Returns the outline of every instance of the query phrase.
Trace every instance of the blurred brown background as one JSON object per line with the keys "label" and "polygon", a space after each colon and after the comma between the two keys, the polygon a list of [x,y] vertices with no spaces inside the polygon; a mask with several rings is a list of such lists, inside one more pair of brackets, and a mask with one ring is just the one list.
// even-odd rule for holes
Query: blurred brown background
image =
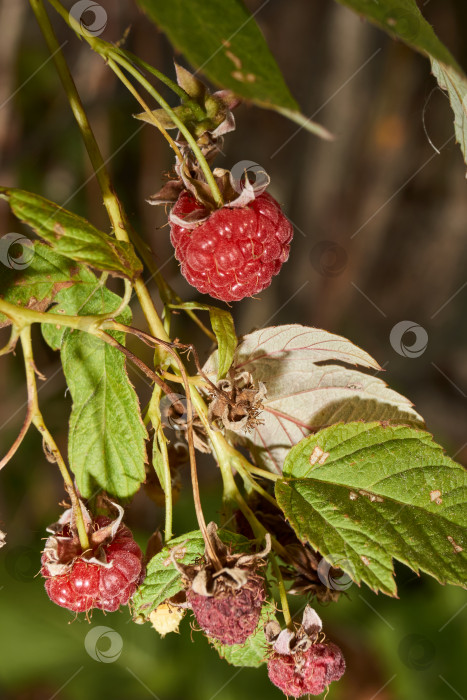
{"label": "blurred brown background", "polygon": [[[236,109],[237,131],[228,136],[219,166],[228,167],[245,158],[258,163],[271,174],[271,190],[297,228],[289,262],[261,298],[233,305],[238,333],[268,325],[296,322],[343,334],[371,353],[385,369],[385,379],[391,386],[411,398],[437,439],[456,460],[467,463],[467,381],[465,308],[467,304],[467,208],[465,166],[453,136],[453,117],[447,99],[430,75],[429,62],[330,0],[248,1],[292,90],[303,110],[336,134],[334,143],[322,142],[274,113],[247,106]],[[111,690],[113,698],[149,696],[143,685],[116,666],[80,660],[85,624],[77,623],[63,631],[65,612],[50,609],[37,578],[37,546],[46,523],[54,519],[63,490],[53,470],[43,459],[38,438],[31,432],[17,456],[1,476],[0,515],[13,546],[0,595],[0,611],[18,634],[0,653],[0,681],[6,698],[51,698],[75,667],[68,657],[60,662],[64,647],[85,670],[59,694],[61,698],[101,695]],[[461,651],[465,636],[465,595],[402,572],[400,604],[352,587],[348,599],[328,612],[336,639],[345,647],[350,669],[343,684],[331,690],[331,697],[357,700],[464,697]],[[75,124],[27,1],[0,0],[0,183],[34,191],[88,217],[95,225],[108,230],[105,211]],[[155,130],[131,118],[139,109],[102,62],[54,17],[56,29],[119,193],[134,224],[151,245],[167,279],[185,300],[199,298],[179,275],[162,213],[144,201],[161,186],[162,174],[171,168],[171,152]],[[226,699],[244,693],[276,695],[263,680],[264,671],[246,671],[221,688],[236,671],[217,662],[213,653],[185,641],[157,642],[153,633],[120,623],[120,631],[134,646],[131,668],[164,700],[181,696]],[[173,50],[130,0],[101,0],[109,19],[102,38],[116,42],[130,26],[127,47],[166,73],[173,76]],[[24,418],[25,391],[20,353],[0,360],[0,454],[6,452]],[[66,449],[66,414],[70,403],[57,358],[36,335],[37,364],[48,379],[39,392],[49,426]],[[429,1],[422,11],[463,67],[467,69],[467,6],[464,0]],[[161,512],[139,496],[131,511],[131,524],[145,535],[160,522]],[[175,328],[180,338],[194,340],[204,353],[210,348],[186,319]],[[0,233],[24,230],[0,202]],[[156,645],[165,667],[153,676],[146,657],[148,645]],[[204,471],[205,488],[212,491],[212,513],[216,513],[218,481],[211,468]],[[179,517],[179,529],[195,525],[189,497]],[[412,321],[413,331],[403,334],[391,344],[390,331],[402,321]],[[52,659],[34,662],[38,644],[50,644]],[[149,389],[133,369],[130,374],[144,400]],[[42,631],[30,632],[31,617],[40,610]],[[174,661],[184,654],[185,676]],[[442,625],[455,613],[456,619],[441,633]],[[56,640],[69,633],[76,642]],[[100,623],[116,627],[113,616]],[[29,634],[37,643],[24,646]]]}

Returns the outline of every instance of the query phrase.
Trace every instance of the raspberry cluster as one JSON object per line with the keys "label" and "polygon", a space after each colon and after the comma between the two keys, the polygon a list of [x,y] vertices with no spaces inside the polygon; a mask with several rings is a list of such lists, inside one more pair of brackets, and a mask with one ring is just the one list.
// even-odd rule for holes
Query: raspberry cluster
{"label": "raspberry cluster", "polygon": [[[113,538],[108,542],[100,543],[94,551],[82,553],[60,566],[65,569],[64,573],[53,574],[57,567],[56,551],[47,547],[42,555],[42,574],[46,579],[45,588],[50,599],[60,606],[75,612],[86,612],[93,608],[109,611],[115,611],[122,605],[127,603],[141,581],[143,571],[142,562],[143,554],[134,540],[131,532],[125,525],[120,524]],[[70,526],[65,524],[61,532],[55,534],[55,539],[59,541],[60,551],[66,553],[72,546],[74,536]],[[99,516],[92,522],[94,533],[111,526],[112,522],[110,518]]]}
{"label": "raspberry cluster", "polygon": [[177,260],[181,263],[181,271],[188,282],[201,292],[226,302],[237,301],[260,292],[270,285],[272,277],[277,274],[288,257],[293,231],[292,225],[284,215],[277,201],[267,193],[262,193],[243,207],[221,207],[196,224],[196,215],[202,217],[205,209],[190,192],[184,190],[179,196],[170,214],[171,238]]}

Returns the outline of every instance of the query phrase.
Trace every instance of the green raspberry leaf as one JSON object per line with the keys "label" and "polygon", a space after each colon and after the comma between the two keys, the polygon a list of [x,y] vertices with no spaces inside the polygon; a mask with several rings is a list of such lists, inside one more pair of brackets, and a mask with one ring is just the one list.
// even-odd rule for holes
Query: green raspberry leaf
{"label": "green raspberry leaf", "polygon": [[170,0],[137,0],[138,4],[159,27],[164,31],[175,48],[183,53],[197,71],[201,71],[216,85],[230,90],[241,98],[281,113],[322,138],[332,138],[326,129],[303,116],[297,103],[289,91],[282,74],[254,18],[240,0],[223,0],[221,7],[218,0]]}
{"label": "green raspberry leaf", "polygon": [[[122,299],[100,284],[91,271],[87,270],[82,275],[81,283],[60,292],[56,297],[57,305],[49,313],[57,316],[57,324],[42,324],[43,336],[54,350],[60,348],[63,368],[73,402],[70,422],[68,451],[71,469],[75,475],[79,489],[84,497],[91,497],[99,488],[118,498],[127,498],[135,493],[145,479],[145,467],[146,457],[145,442],[147,434],[141,418],[138,398],[126,372],[125,356],[119,350],[87,333],[60,327],[59,322],[60,313],[86,315],[108,313],[119,306]],[[131,323],[131,312],[128,307],[117,319],[126,324]],[[126,339],[123,333],[111,333],[123,345]]]}
{"label": "green raspberry leaf", "polygon": [[[21,269],[0,264],[0,298],[13,304],[37,311],[45,311],[54,300],[57,294],[64,289],[80,283],[82,274],[87,274],[83,266],[55,253],[49,246],[36,241],[27,251],[29,266]],[[10,321],[0,313],[0,327],[9,325]]]}
{"label": "green raspberry leaf", "polygon": [[393,426],[376,423],[352,422],[327,428],[303,440],[290,450],[284,464],[284,478],[276,483],[276,499],[300,539],[308,542],[332,563],[336,563],[357,583],[363,582],[376,591],[396,596],[397,590],[393,575],[393,559],[397,559],[417,572],[421,570],[435,577],[439,582],[465,586],[467,577],[467,471],[447,456],[429,433],[404,426]]}
{"label": "green raspberry leaf", "polygon": [[142,264],[135,254],[131,244],[118,241],[112,236],[99,230],[83,218],[60,207],[56,204],[37,195],[18,189],[0,187],[0,197],[8,201],[12,211],[19,220],[29,225],[35,233],[47,242],[55,252],[74,261],[87,264],[99,270],[107,271],[114,275],[132,280],[136,279],[142,272]]}

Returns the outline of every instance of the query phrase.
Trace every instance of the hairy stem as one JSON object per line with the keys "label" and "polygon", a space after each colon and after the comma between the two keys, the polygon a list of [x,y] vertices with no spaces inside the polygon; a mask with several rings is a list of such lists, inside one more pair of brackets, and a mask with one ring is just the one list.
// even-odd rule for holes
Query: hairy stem
{"label": "hairy stem", "polygon": [[[87,33],[73,17],[69,15],[58,0],[49,0],[50,3],[66,22],[78,35],[86,40],[94,51],[98,53],[106,60],[112,59],[133,76],[156,101],[169,116],[189,144],[198,162],[212,193],[213,198],[219,208],[223,206],[223,199],[211,170],[195,139],[185,125],[166,101],[148,80],[143,76],[138,68],[117,48],[110,44]],[[29,0],[34,3],[39,0]]]}
{"label": "hairy stem", "polygon": [[[239,508],[248,521],[256,536],[261,540],[268,531],[259,521],[251,510],[237,487],[232,471],[232,456],[230,447],[220,431],[216,431],[210,426],[207,414],[207,408],[195,387],[191,387],[191,393],[194,405],[206,431],[213,447],[216,458],[219,465],[224,486],[224,499],[236,502]],[[288,557],[286,549],[273,537],[271,537],[272,548],[283,558],[287,561]]]}
{"label": "hairy stem", "polygon": [[47,459],[57,464],[63,479],[65,487],[70,498],[80,542],[83,551],[89,550],[90,546],[81,508],[72,479],[55,441],[46,426],[38,402],[36,378],[35,379],[36,370],[33,355],[30,327],[26,327],[21,332],[20,336],[23,350],[28,392],[28,409],[31,421],[42,435],[43,442]]}
{"label": "hairy stem", "polygon": [[167,542],[172,538],[173,516],[172,482],[167,447],[167,441],[162,428],[159,404],[161,396],[161,391],[159,387],[156,387],[152,394],[148,409],[148,416],[151,421],[154,431],[154,439],[157,443],[161,454],[164,467],[164,478],[165,484],[162,484],[165,498],[165,541]]}
{"label": "hairy stem", "polygon": [[277,582],[282,607],[282,611],[284,618],[285,623],[287,628],[291,629],[293,628],[292,619],[288,603],[286,590],[281,572],[275,556],[271,552],[270,559]]}

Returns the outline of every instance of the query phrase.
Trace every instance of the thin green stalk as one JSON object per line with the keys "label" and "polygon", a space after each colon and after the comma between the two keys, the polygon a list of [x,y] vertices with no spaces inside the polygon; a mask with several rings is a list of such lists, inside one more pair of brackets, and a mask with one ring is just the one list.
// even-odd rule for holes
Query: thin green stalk
{"label": "thin green stalk", "polygon": [[218,207],[223,207],[223,199],[211,170],[195,139],[182,121],[178,117],[169,105],[153,86],[141,74],[132,64],[112,50],[109,53],[109,58],[111,57],[133,76],[159,104],[166,112],[183,135],[190,146],[198,162],[211,191],[214,201]]}
{"label": "thin green stalk", "polygon": [[162,428],[159,404],[161,396],[161,388],[156,386],[152,394],[148,409],[148,417],[150,418],[154,431],[154,438],[157,442],[161,453],[164,467],[164,477],[165,485],[163,483],[165,500],[165,542],[169,541],[172,537],[173,519],[173,505],[170,467],[167,448],[167,442]]}
{"label": "thin green stalk", "polygon": [[233,463],[237,469],[239,473],[250,485],[255,491],[265,499],[271,503],[274,507],[279,508],[278,504],[273,496],[259,485],[249,472],[243,465],[242,460],[234,460]]}
{"label": "thin green stalk", "polygon": [[[258,539],[263,539],[268,531],[260,522],[249,507],[239,490],[236,484],[232,471],[232,460],[231,447],[226,441],[221,432],[213,430],[209,423],[207,415],[207,408],[195,386],[191,387],[191,395],[193,403],[211,442],[222,477],[224,489],[224,499],[228,502],[235,502],[248,521]],[[272,548],[283,558],[287,561],[288,557],[286,549],[273,537],[271,537]]]}
{"label": "thin green stalk", "polygon": [[107,62],[108,65],[119,79],[125,86],[143,108],[151,121],[162,134],[174,151],[179,160],[182,161],[182,156],[177,145],[157,118],[152,112],[146,103],[136,90],[133,85],[117,65],[113,58],[109,58]]}
{"label": "thin green stalk", "polygon": [[61,454],[52,436],[46,426],[38,404],[37,387],[35,375],[36,371],[33,355],[31,336],[31,330],[29,326],[23,328],[20,335],[23,351],[28,391],[28,409],[31,421],[41,434],[48,458],[57,464],[63,479],[65,487],[70,498],[82,551],[88,550],[90,546],[88,537],[79,500],[71,477]]}
{"label": "thin green stalk", "polygon": [[143,69],[146,70],[172,90],[181,100],[185,104],[193,109],[201,119],[206,116],[202,109],[180,85],[161,72],[156,68],[139,57],[135,54],[125,49],[119,48],[118,50],[120,54],[138,65]]}
{"label": "thin green stalk", "polygon": [[[86,32],[74,18],[66,11],[58,0],[49,0],[50,3],[66,22],[77,34],[88,42],[91,48],[107,60],[112,59],[133,76],[156,101],[169,116],[189,144],[201,168],[212,193],[214,201],[218,207],[223,207],[223,199],[211,170],[195,139],[185,125],[166,101],[154,87],[141,73],[139,69],[135,67],[131,61],[126,58],[118,48]],[[37,3],[39,0],[30,0],[31,3]]]}
{"label": "thin green stalk", "polygon": [[284,618],[285,623],[287,628],[292,629],[293,627],[292,619],[288,603],[286,591],[282,575],[275,556],[271,552],[270,557],[272,565],[275,577],[276,577],[279,593],[282,607],[282,611]]}

